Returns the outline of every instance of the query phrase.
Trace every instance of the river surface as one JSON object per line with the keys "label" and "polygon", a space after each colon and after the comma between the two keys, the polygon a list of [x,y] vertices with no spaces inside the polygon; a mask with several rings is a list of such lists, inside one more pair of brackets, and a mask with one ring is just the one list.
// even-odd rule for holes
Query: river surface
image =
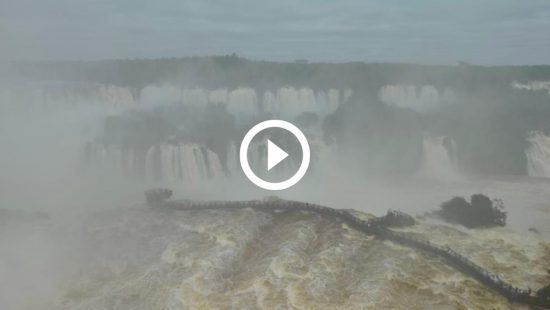
{"label": "river surface", "polygon": [[[427,309],[521,309],[470,278],[445,265],[441,260],[419,251],[361,234],[332,218],[305,212],[289,212],[269,213],[250,210],[224,211],[182,211],[162,213],[151,210],[141,203],[120,203],[117,208],[105,198],[97,201],[103,205],[92,211],[88,208],[78,208],[77,202],[73,211],[51,209],[50,220],[10,219],[0,223],[0,286],[3,309],[255,309]],[[401,230],[452,248],[516,286],[537,289],[550,283],[550,182],[544,179],[502,178],[445,182],[394,180],[330,191],[330,184],[315,184],[315,192],[306,185],[285,193],[284,197],[319,202],[332,207],[355,210],[361,216],[382,215],[389,208],[400,209],[418,217],[419,225]],[[445,223],[423,215],[454,195],[470,195],[478,192],[503,199],[508,213],[508,226],[488,229],[469,229]],[[238,199],[229,186],[226,190],[211,195],[195,192],[176,191],[178,197]],[[137,189],[119,193],[138,200]],[[247,196],[262,194],[250,191]]]}

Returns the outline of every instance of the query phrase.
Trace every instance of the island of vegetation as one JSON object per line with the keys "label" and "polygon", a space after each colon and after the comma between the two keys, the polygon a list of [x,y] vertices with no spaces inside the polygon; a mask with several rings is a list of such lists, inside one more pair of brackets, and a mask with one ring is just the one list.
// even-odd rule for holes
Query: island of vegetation
{"label": "island of vegetation", "polygon": [[485,228],[499,226],[505,226],[507,214],[504,210],[504,206],[502,200],[498,199],[491,200],[490,198],[482,194],[471,195],[470,202],[462,197],[455,197],[452,199],[441,204],[441,210],[437,211],[436,215],[448,222],[457,223],[469,228]]}

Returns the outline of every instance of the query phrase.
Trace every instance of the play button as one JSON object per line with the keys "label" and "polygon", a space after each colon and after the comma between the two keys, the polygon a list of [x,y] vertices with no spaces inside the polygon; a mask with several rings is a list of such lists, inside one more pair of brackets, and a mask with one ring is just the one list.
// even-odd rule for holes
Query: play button
{"label": "play button", "polygon": [[268,145],[267,168],[268,171],[272,169],[275,166],[286,158],[288,157],[288,153],[287,153],[270,140],[268,139],[267,141]]}
{"label": "play button", "polygon": [[[305,174],[309,166],[310,160],[310,150],[308,142],[305,136],[299,128],[288,122],[280,120],[269,120],[260,123],[251,128],[244,137],[240,147],[239,157],[242,169],[248,179],[256,185],[264,189],[271,190],[281,190],[286,189],[296,184]],[[286,130],[295,136],[299,143],[302,150],[302,161],[296,173],[287,180],[279,182],[268,182],[258,177],[251,169],[248,159],[248,149],[253,138],[260,132],[269,128],[280,128]],[[274,143],[268,139],[267,142],[267,171],[269,171],[287,158],[289,154]]]}

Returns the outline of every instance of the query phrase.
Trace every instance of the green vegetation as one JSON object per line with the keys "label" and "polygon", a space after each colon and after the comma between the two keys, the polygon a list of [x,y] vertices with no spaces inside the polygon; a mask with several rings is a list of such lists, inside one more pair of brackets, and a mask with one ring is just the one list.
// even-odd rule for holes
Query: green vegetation
{"label": "green vegetation", "polygon": [[550,285],[548,285],[542,288],[537,291],[537,296],[545,298],[550,298]]}
{"label": "green vegetation", "polygon": [[389,84],[432,85],[439,89],[451,86],[458,92],[471,93],[508,88],[513,81],[526,82],[533,80],[550,80],[550,65],[530,66],[504,66],[494,67],[472,66],[434,66],[393,63],[364,63],[360,62],[338,63],[284,63],[248,60],[234,54],[222,56],[147,59],[126,59],[95,61],[52,61],[14,62],[5,68],[5,77],[39,80],[85,81],[131,87],[139,90],[146,85],[167,82],[206,88],[250,86],[257,89],[274,88],[289,85],[297,87],[307,86],[315,89],[338,88],[350,88],[367,92],[377,92],[380,87]]}
{"label": "green vegetation", "polygon": [[471,196],[470,203],[461,197],[456,197],[441,204],[441,210],[437,214],[445,220],[450,222],[457,223],[469,228],[491,227],[498,226],[505,226],[506,222],[506,212],[503,211],[503,202],[498,199],[492,200],[488,197],[482,194],[476,194]]}

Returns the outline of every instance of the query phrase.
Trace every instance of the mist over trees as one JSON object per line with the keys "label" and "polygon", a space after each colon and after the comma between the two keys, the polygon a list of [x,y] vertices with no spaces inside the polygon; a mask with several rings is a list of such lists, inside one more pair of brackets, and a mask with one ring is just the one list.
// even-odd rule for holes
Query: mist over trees
{"label": "mist over trees", "polygon": [[525,82],[533,80],[550,80],[550,65],[530,66],[504,66],[494,67],[472,66],[434,66],[392,63],[364,63],[360,62],[338,63],[284,63],[248,60],[233,54],[224,56],[145,59],[126,59],[95,61],[56,61],[12,62],[6,65],[5,76],[14,79],[53,80],[63,80],[93,82],[118,85],[140,89],[149,84],[172,82],[184,85],[208,88],[223,87],[236,87],[245,85],[258,89],[292,85],[296,87],[307,86],[317,89],[330,87],[359,89],[370,92],[377,92],[380,87],[388,84],[403,83],[419,85],[429,84],[442,89],[447,86],[451,86],[459,92],[470,93],[489,89],[507,89],[513,81]]}

